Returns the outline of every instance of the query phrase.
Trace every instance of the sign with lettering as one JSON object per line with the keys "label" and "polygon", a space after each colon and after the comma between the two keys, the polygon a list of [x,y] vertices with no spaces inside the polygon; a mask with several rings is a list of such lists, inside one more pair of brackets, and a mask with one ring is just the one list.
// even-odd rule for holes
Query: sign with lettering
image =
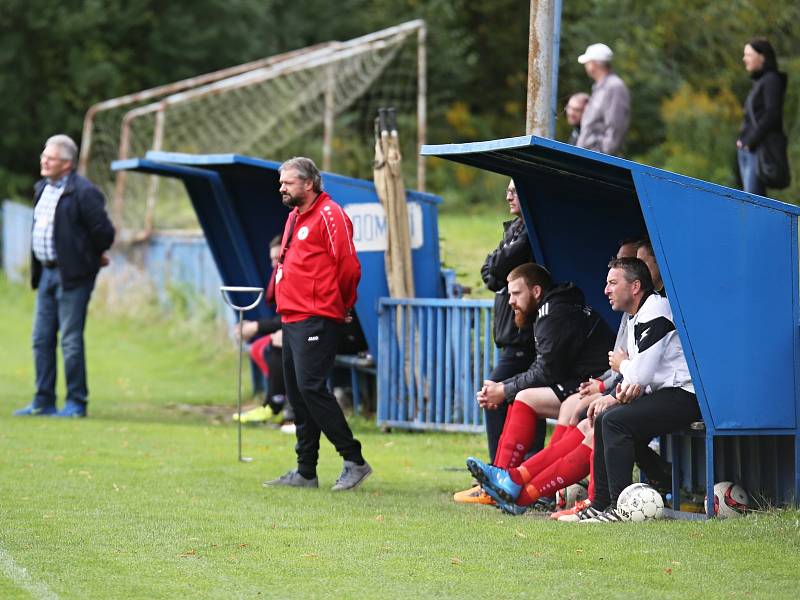
{"label": "sign with lettering", "polygon": [[[359,204],[348,204],[343,207],[353,223],[353,237],[356,250],[360,252],[369,251],[385,251],[387,244],[387,225],[385,212],[381,203],[361,203]],[[422,209],[419,203],[408,202],[409,230],[412,249],[418,249],[424,244]]]}

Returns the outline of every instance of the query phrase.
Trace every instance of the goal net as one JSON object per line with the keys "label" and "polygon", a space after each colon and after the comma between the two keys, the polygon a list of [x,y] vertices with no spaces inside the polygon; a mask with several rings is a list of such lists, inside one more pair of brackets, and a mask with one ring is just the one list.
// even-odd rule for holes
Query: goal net
{"label": "goal net", "polygon": [[425,119],[425,23],[417,20],[345,42],[329,42],[100,103],[87,112],[80,167],[102,189],[111,202],[111,214],[124,236],[158,229],[197,227],[196,220],[182,185],[174,180],[124,172],[112,173],[109,166],[115,159],[141,157],[149,150],[202,154],[241,153],[279,161],[294,155],[312,156],[321,168],[354,177],[371,179],[374,148],[374,120],[378,107],[393,106],[397,110],[406,181],[424,189],[424,173],[417,146],[424,141]]}

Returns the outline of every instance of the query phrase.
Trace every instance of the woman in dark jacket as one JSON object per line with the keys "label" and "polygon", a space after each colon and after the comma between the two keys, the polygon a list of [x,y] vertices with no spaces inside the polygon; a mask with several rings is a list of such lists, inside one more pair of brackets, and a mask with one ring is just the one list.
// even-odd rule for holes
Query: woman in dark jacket
{"label": "woman in dark jacket", "polygon": [[756,151],[762,143],[775,143],[775,138],[783,139],[783,109],[787,80],[786,74],[778,71],[777,59],[772,45],[765,39],[756,38],[748,42],[744,48],[743,63],[753,81],[752,88],[744,104],[744,120],[737,143],[739,167],[744,191],[765,195],[766,187],[759,177]]}

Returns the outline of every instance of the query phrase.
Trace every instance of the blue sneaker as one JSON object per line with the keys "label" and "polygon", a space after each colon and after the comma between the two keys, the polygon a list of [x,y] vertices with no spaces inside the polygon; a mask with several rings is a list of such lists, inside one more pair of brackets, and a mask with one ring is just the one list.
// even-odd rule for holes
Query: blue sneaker
{"label": "blue sneaker", "polygon": [[508,471],[484,463],[478,459],[471,457],[467,458],[467,467],[471,473],[481,485],[486,492],[497,502],[504,501],[513,505],[523,487],[512,480]]}
{"label": "blue sneaker", "polygon": [[53,415],[54,417],[75,418],[87,417],[87,403],[76,401],[67,401],[67,402],[64,408]]}
{"label": "blue sneaker", "polygon": [[508,502],[501,499],[496,499],[496,506],[503,512],[510,515],[514,516],[518,516],[523,514],[528,511],[529,507],[527,506],[520,506],[513,502]]}
{"label": "blue sneaker", "polygon": [[38,406],[33,403],[28,406],[17,410],[13,412],[13,416],[47,416],[56,414],[57,410],[55,406],[51,405],[42,406]]}

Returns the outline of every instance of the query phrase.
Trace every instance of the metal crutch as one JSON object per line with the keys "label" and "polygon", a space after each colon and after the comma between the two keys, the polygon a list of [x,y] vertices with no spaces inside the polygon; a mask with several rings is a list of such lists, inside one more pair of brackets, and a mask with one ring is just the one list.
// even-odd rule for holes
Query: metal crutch
{"label": "metal crutch", "polygon": [[[242,457],[242,384],[241,380],[242,372],[242,354],[243,346],[242,325],[244,312],[252,309],[258,305],[264,293],[264,289],[259,287],[222,286],[220,290],[224,300],[233,309],[238,312],[239,336],[238,380],[238,413],[239,417],[238,422],[238,460],[241,462],[253,462],[253,457]],[[242,307],[235,304],[229,296],[230,293],[258,293],[257,299],[250,305]]]}

